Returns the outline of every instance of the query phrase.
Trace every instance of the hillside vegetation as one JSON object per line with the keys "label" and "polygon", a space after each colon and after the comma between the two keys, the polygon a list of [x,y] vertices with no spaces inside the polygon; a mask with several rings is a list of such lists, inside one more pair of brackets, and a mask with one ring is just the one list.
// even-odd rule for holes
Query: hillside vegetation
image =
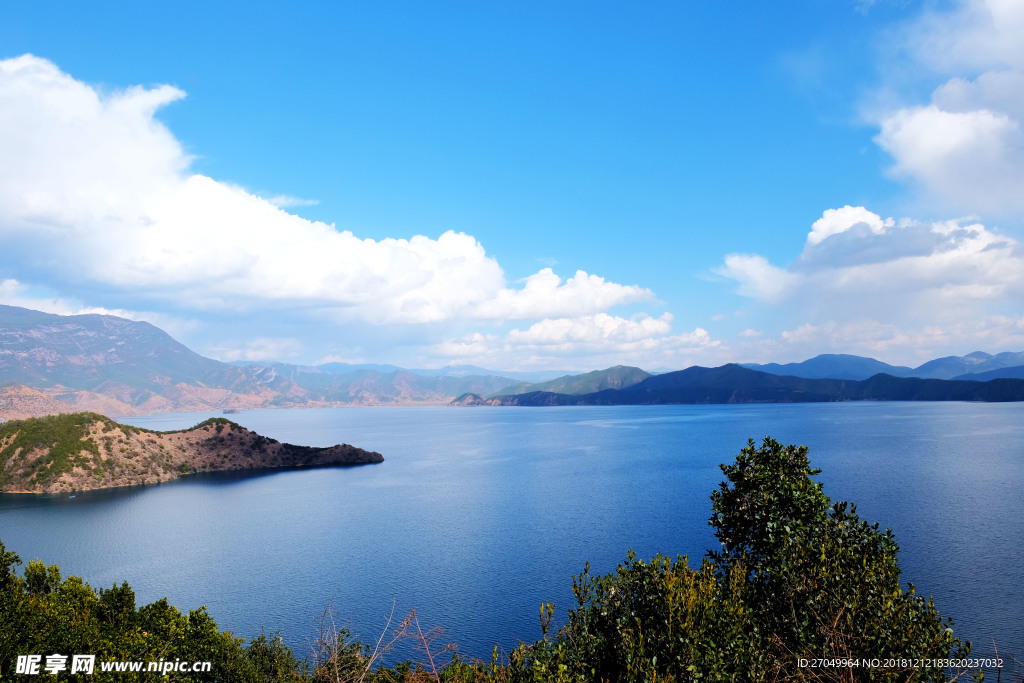
{"label": "hillside vegetation", "polygon": [[652,376],[641,368],[619,365],[607,369],[572,375],[568,375],[544,382],[535,383],[523,382],[504,387],[492,395],[492,397],[542,391],[573,395],[587,394],[608,389],[620,389],[632,386]]}
{"label": "hillside vegetation", "polygon": [[95,413],[72,413],[0,423],[0,492],[57,493],[166,482],[191,473],[264,468],[365,464],[384,461],[382,455],[343,444],[325,448],[316,448],[286,444],[260,435],[224,418],[212,418],[186,430],[159,432],[121,424]]}
{"label": "hillside vegetation", "polygon": [[[414,611],[372,648],[330,627],[330,617],[305,662],[298,659],[278,638],[261,635],[249,644],[220,631],[203,609],[184,616],[164,600],[137,609],[128,584],[97,592],[75,576],[62,581],[59,569],[35,560],[18,576],[19,557],[0,546],[0,678],[9,675],[18,654],[49,652],[95,652],[99,659],[213,660],[211,674],[171,675],[174,681],[285,681],[389,683],[423,681],[470,683],[620,683],[706,681],[841,681],[939,682],[967,673],[962,666],[972,646],[959,640],[932,602],[903,587],[894,535],[858,518],[854,505],[831,502],[816,481],[804,447],[784,446],[767,437],[759,447],[752,440],[731,465],[721,465],[726,478],[711,496],[711,519],[720,546],[693,569],[685,557],[655,557],[649,563],[632,555],[610,575],[594,576],[587,567],[572,581],[576,602],[559,630],[552,632],[555,606],[544,602],[540,609],[541,639],[486,662],[466,662],[440,644],[436,630],[423,630]],[[411,639],[422,654],[421,662],[382,666],[381,654],[400,639]],[[121,674],[96,680],[147,680]],[[803,662],[829,660],[827,668]]]}

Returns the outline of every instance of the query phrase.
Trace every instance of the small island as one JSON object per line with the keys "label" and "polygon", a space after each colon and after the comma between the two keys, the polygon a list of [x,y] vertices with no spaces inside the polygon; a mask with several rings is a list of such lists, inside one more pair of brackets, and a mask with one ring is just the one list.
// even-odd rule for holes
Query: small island
{"label": "small island", "polygon": [[0,424],[0,493],[61,493],[167,482],[193,473],[301,467],[349,466],[383,462],[383,455],[346,444],[320,448],[287,444],[255,433],[225,418],[211,418],[187,430],[160,432],[118,423],[102,415],[85,412],[16,420]]}

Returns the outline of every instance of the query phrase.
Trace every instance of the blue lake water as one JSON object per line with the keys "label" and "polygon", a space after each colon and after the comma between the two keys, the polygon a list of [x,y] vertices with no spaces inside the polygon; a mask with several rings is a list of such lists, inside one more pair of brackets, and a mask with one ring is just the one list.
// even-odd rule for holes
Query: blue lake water
{"label": "blue lake water", "polygon": [[[488,657],[495,644],[505,649],[539,638],[539,603],[552,600],[560,615],[573,605],[571,578],[589,561],[594,572],[611,572],[631,547],[641,556],[688,554],[694,567],[715,540],[707,523],[710,493],[723,478],[718,463],[731,462],[749,438],[805,444],[831,499],[856,501],[861,517],[895,530],[904,576],[953,620],[956,634],[975,641],[974,655],[992,653],[992,643],[1024,660],[1024,404],[908,403],[860,402],[800,405],[517,408],[369,408],[247,411],[230,417],[247,427],[285,442],[317,446],[345,442],[383,453],[385,463],[362,467],[290,471],[255,476],[205,475],[160,486],[78,494],[74,499],[0,495],[0,539],[26,562],[37,557],[100,588],[128,580],[141,604],[165,597],[184,610],[205,605],[220,626],[244,637],[277,630],[301,656],[316,636],[320,615],[331,605],[337,622],[367,642],[376,640],[394,606],[396,618],[415,607],[424,627],[441,626],[465,656]],[[211,414],[171,414],[122,420],[160,430],[188,427]]]}

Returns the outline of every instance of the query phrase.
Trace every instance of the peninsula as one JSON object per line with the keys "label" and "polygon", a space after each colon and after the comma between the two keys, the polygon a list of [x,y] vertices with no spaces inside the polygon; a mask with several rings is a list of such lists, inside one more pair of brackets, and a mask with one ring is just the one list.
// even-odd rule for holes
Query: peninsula
{"label": "peninsula", "polygon": [[224,418],[211,418],[187,430],[159,432],[118,423],[99,414],[85,412],[9,421],[0,425],[0,493],[59,493],[167,482],[193,473],[274,468],[349,466],[383,462],[381,454],[342,444],[321,448],[287,444],[260,435]]}

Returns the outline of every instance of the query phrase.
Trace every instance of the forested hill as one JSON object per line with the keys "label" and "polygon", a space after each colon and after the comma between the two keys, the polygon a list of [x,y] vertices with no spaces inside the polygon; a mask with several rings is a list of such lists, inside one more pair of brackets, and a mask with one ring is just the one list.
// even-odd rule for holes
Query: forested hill
{"label": "forested hill", "polygon": [[344,444],[323,448],[290,445],[262,436],[224,418],[211,418],[190,429],[170,432],[158,432],[121,424],[95,413],[73,413],[6,422],[0,426],[0,492],[49,493],[66,492],[165,482],[191,473],[272,468],[356,465],[383,462],[382,455]]}
{"label": "forested hill", "polygon": [[996,379],[985,382],[978,381],[899,378],[881,373],[862,381],[806,378],[776,375],[752,370],[736,364],[730,364],[715,368],[693,367],[680,371],[656,375],[624,389],[611,389],[580,395],[540,392],[495,397],[485,402],[490,405],[544,406],[561,405],[697,404],[830,402],[834,401],[875,400],[904,401],[1024,401],[1024,379]]}
{"label": "forested hill", "polygon": [[631,386],[653,375],[637,367],[618,365],[607,369],[572,375],[565,375],[552,380],[538,383],[523,382],[504,387],[493,396],[522,394],[541,391],[577,395],[592,393],[606,389],[619,389]]}

